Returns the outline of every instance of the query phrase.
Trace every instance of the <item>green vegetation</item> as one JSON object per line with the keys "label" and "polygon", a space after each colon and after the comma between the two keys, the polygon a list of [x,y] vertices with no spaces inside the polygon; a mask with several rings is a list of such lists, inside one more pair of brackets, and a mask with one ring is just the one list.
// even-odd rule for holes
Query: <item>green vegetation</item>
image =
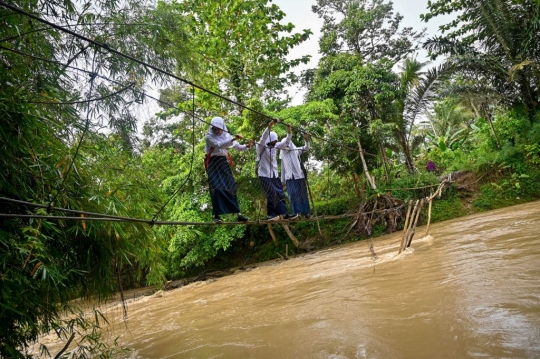
{"label": "green vegetation", "polygon": [[[402,19],[385,0],[318,0],[313,10],[324,19],[318,66],[297,75],[293,69],[310,58],[306,55],[291,60],[289,52],[313,34],[308,28],[295,33],[294,24],[282,24],[285,14],[268,0],[121,2],[100,0],[86,3],[20,0],[0,7],[0,198],[0,358],[24,358],[39,335],[54,330],[64,339],[74,338],[75,351],[49,354],[60,357],[113,357],[116,349],[104,346],[99,333],[105,321],[96,308],[89,317],[75,299],[91,299],[97,304],[123,289],[194,276],[211,269],[221,269],[284,257],[286,244],[290,255],[334,244],[355,241],[401,229],[408,201],[430,196],[444,177],[452,176],[452,182],[433,203],[433,222],[540,198],[540,27],[540,4],[536,1],[430,1],[422,18],[425,22],[444,13],[456,15],[439,36],[401,27]],[[321,217],[364,212],[362,216],[289,224],[302,246],[297,249],[283,228],[275,224],[276,244],[266,226],[152,225],[155,221],[210,222],[212,218],[206,173],[203,166],[203,137],[213,116],[223,116],[230,131],[257,140],[272,117],[294,126],[293,142],[302,144],[304,130],[311,134],[311,151],[304,155],[313,207]],[[254,174],[255,154],[233,152],[241,212],[253,219],[265,218],[265,197]],[[291,106],[285,87],[299,83],[308,91],[303,105]],[[443,59],[439,66],[417,60],[419,48],[428,49],[432,58]],[[22,13],[19,9],[93,40],[89,42]],[[93,220],[88,212],[149,221]],[[436,171],[426,171],[428,159],[436,163]],[[286,134],[286,126],[274,126],[280,137]],[[159,87],[159,99],[152,97],[150,87]]]}

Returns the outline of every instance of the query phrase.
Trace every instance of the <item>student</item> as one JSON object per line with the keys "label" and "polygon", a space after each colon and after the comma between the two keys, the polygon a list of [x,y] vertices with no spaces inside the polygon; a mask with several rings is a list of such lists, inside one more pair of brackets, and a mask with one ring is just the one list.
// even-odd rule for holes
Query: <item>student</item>
{"label": "student", "polygon": [[236,141],[243,139],[242,135],[238,134],[233,137],[228,132],[223,119],[220,117],[214,117],[211,122],[211,125],[206,136],[205,157],[205,166],[208,177],[212,207],[212,212],[214,216],[213,223],[222,223],[221,214],[237,213],[237,220],[243,222],[250,220],[241,214],[237,198],[237,188],[229,164],[233,165],[228,150],[231,147],[239,151],[246,151],[252,147],[253,141],[249,140],[247,145],[241,145]]}
{"label": "student", "polygon": [[288,215],[285,201],[284,192],[278,172],[277,161],[276,157],[277,149],[282,149],[289,146],[291,138],[291,126],[288,127],[288,133],[285,139],[278,142],[278,135],[270,130],[279,120],[275,119],[269,123],[257,145],[257,174],[266,195],[267,203],[267,220],[278,220],[282,214],[285,219],[295,219],[299,217]]}
{"label": "student", "polygon": [[309,199],[307,189],[307,184],[304,172],[300,162],[300,155],[309,150],[310,146],[309,139],[309,134],[305,133],[304,137],[305,143],[303,147],[298,147],[291,141],[287,148],[280,150],[281,166],[281,181],[286,187],[288,195],[291,205],[293,214],[303,215],[307,218],[311,218]]}

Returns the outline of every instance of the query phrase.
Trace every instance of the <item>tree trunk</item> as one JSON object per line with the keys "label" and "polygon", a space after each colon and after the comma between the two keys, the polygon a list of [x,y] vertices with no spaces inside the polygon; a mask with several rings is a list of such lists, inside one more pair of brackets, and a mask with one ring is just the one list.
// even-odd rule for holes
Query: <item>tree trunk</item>
{"label": "tree trunk", "polygon": [[382,145],[379,145],[379,148],[383,165],[385,171],[385,175],[387,183],[391,182],[390,181],[390,176],[388,168],[385,154],[384,149]]}
{"label": "tree trunk", "polygon": [[365,160],[364,154],[359,137],[357,137],[357,142],[363,167],[364,173],[373,191],[377,189],[377,187],[374,180],[370,174],[368,168],[367,169],[367,164]]}
{"label": "tree trunk", "polygon": [[415,170],[415,168],[414,164],[406,136],[404,134],[400,133],[399,135],[400,143],[405,159],[407,169],[410,174],[414,174]]}

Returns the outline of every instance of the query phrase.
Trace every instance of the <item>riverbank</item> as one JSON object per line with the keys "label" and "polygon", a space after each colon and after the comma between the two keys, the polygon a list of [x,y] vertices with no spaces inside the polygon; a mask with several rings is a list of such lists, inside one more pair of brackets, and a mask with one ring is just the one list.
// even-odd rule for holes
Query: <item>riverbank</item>
{"label": "riverbank", "polygon": [[[296,247],[285,230],[279,225],[274,226],[275,240],[265,227],[251,229],[244,238],[234,241],[231,247],[222,251],[202,268],[198,268],[183,279],[173,279],[164,288],[174,288],[194,280],[209,279],[230,274],[241,268],[245,268],[260,262],[283,259],[312,251],[328,248],[345,243],[360,241],[403,230],[407,201],[394,196],[396,208],[401,206],[399,220],[393,230],[389,231],[388,218],[381,217],[373,223],[368,233],[362,228],[353,228],[356,218],[352,216],[333,220],[321,220],[319,225],[313,221],[307,222],[303,221],[290,223],[288,227],[301,244],[300,248]],[[460,171],[439,177],[440,183],[447,179],[448,183],[441,192],[441,196],[434,199],[432,204],[431,223],[439,222],[540,199],[540,191],[526,191],[519,188],[519,181],[511,177],[489,172],[477,173],[466,171]],[[337,198],[327,209],[323,207],[323,211],[333,214],[356,211],[358,204],[345,199],[341,202]],[[426,225],[429,216],[427,204],[420,213],[418,225]],[[415,191],[415,196],[429,196],[430,188]],[[397,191],[386,191],[392,196]],[[422,183],[417,187],[423,187]],[[435,190],[436,184],[431,190]],[[408,198],[399,193],[404,198]]]}

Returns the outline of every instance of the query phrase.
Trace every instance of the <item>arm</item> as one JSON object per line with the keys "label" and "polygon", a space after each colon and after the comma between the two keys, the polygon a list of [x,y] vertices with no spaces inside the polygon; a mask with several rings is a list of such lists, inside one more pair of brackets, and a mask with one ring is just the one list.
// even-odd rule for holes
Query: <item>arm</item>
{"label": "arm", "polygon": [[310,148],[309,133],[306,132],[304,136],[305,142],[304,146],[301,147],[301,153],[307,152]]}
{"label": "arm", "polygon": [[286,148],[289,146],[292,136],[292,126],[290,125],[288,125],[288,132],[286,138],[279,142],[275,145],[275,148],[282,149]]}
{"label": "arm", "polygon": [[[235,146],[240,146],[241,148],[245,147],[244,145],[240,145],[236,140],[238,140],[243,139],[243,135],[238,134],[233,137],[231,136],[226,136],[226,138],[222,139],[215,139],[214,137],[207,135],[206,138],[207,144],[211,147],[222,149],[225,149],[233,147],[238,150]],[[240,150],[246,150],[247,148],[246,149],[238,149]]]}
{"label": "arm", "polygon": [[252,140],[249,140],[248,144],[244,145],[240,144],[236,141],[233,141],[233,145],[232,146],[235,150],[240,151],[245,151],[249,150],[252,146],[253,144]]}
{"label": "arm", "polygon": [[257,151],[258,156],[260,156],[264,150],[265,147],[271,131],[271,129],[274,124],[279,122],[276,118],[269,123],[269,124],[263,133],[261,137],[261,138],[257,144],[258,145],[256,149]]}
{"label": "arm", "polygon": [[206,142],[210,148],[211,147],[215,148],[224,149],[229,148],[233,146],[234,139],[231,137],[232,138],[217,139],[213,136],[207,135],[206,138]]}
{"label": "arm", "polygon": [[270,128],[268,126],[263,133],[263,134],[261,137],[261,138],[257,144],[256,149],[258,156],[260,156],[264,150],[267,141],[269,137],[270,132]]}

